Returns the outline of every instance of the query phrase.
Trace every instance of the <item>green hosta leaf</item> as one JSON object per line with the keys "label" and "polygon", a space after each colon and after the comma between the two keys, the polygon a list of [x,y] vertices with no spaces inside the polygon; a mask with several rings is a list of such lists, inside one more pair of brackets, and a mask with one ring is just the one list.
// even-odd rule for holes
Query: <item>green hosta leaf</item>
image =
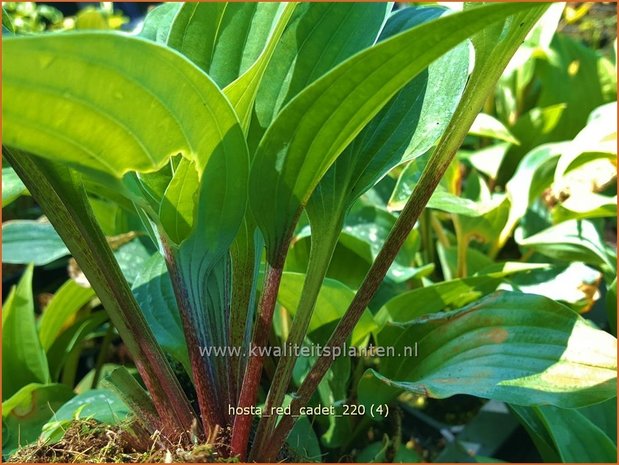
{"label": "green hosta leaf", "polygon": [[[114,255],[123,274],[128,283],[132,284],[142,270],[145,264],[152,254],[153,250],[149,248],[138,238],[120,246],[114,250]],[[113,244],[109,238],[108,241]]]}
{"label": "green hosta leaf", "polygon": [[[573,262],[568,265],[554,265],[544,268],[533,270],[529,273],[515,276],[510,279],[510,284],[516,290],[527,293],[542,295],[565,304],[580,313],[587,312],[600,297],[598,290],[602,275],[598,270],[591,268],[579,262]],[[505,285],[501,287],[509,291],[509,286]]]}
{"label": "green hosta leaf", "polygon": [[[450,192],[444,176],[442,183],[435,190],[426,207],[446,212],[469,217],[482,217],[489,214],[498,209],[502,206],[502,199],[498,196],[487,201],[477,202],[467,198],[458,196]],[[426,153],[410,162],[404,169],[400,175],[394,189],[388,202],[388,209],[396,211],[402,210],[408,199],[412,194],[421,176],[421,174],[430,154]]]}
{"label": "green hosta leaf", "polygon": [[146,15],[142,29],[138,35],[147,39],[162,43],[166,43],[170,30],[174,18],[182,6],[182,2],[166,2],[154,8]]}
{"label": "green hosta leaf", "polygon": [[284,7],[279,9],[278,13],[274,19],[275,25],[271,29],[264,48],[253,64],[237,79],[228,85],[224,90],[224,92],[230,101],[238,116],[243,128],[246,132],[249,128],[252,112],[259,87],[267,67],[270,62],[286,26],[298,4],[296,3],[287,3]]}
{"label": "green hosta leaf", "polygon": [[[52,159],[65,161],[77,167],[118,177],[129,171],[152,171],[163,166],[169,156],[180,152],[197,161],[202,169],[227,132],[238,130],[238,124],[227,102],[212,81],[186,60],[167,49],[151,42],[115,33],[86,32],[57,35],[11,38],[5,41],[3,51],[5,66],[3,72],[3,143]],[[148,109],[148,118],[136,118],[127,108]],[[137,60],[143,65],[132,66]]]}
{"label": "green hosta leaf", "polygon": [[13,453],[20,447],[35,442],[41,433],[43,427],[57,409],[70,399],[74,395],[70,388],[63,384],[48,384],[46,385],[33,383],[25,386],[7,400],[2,403],[3,427],[3,443],[2,448],[3,456],[7,457]]}
{"label": "green hosta leaf", "polygon": [[[395,215],[376,207],[360,205],[353,207],[345,222],[343,232],[347,235],[360,240],[369,246],[370,256],[372,260],[377,256],[396,220]],[[409,235],[388,272],[387,276],[395,282],[403,282],[417,275],[420,270],[414,266],[415,255],[418,251],[420,242],[418,231],[413,230]],[[344,238],[343,240],[349,244],[352,242]]]}
{"label": "green hosta leaf", "polygon": [[103,324],[108,321],[108,316],[105,311],[98,311],[80,317],[66,329],[60,333],[47,350],[47,357],[52,378],[56,379],[60,378],[62,370],[69,359],[73,356],[78,356],[82,349],[81,342],[90,338],[103,336],[105,332],[99,331]]}
{"label": "green hosta leaf", "polygon": [[[345,150],[321,181],[306,207],[316,238],[325,235],[325,229],[340,229],[341,225],[333,220],[341,217],[356,198],[371,187],[396,165],[407,160],[420,156],[428,151],[445,129],[462,93],[468,73],[469,50],[467,44],[462,44],[433,63],[396,94]],[[446,10],[439,8],[408,8],[396,13],[389,18],[379,38],[379,42],[418,25],[440,17]]]}
{"label": "green hosta leaf", "polygon": [[484,174],[491,179],[496,179],[502,160],[505,156],[510,144],[504,142],[492,145],[473,152],[467,152],[463,151],[459,152],[459,157],[461,160],[469,162],[477,171]]}
{"label": "green hosta leaf", "polygon": [[[297,422],[291,431],[287,439],[287,445],[298,455],[298,459],[304,461],[317,461],[322,455],[320,444],[312,426],[308,418],[304,417]],[[290,403],[290,397],[287,396],[283,405],[286,406]]]}
{"label": "green hosta leaf", "polygon": [[582,154],[606,154],[616,160],[617,150],[617,102],[612,102],[595,109],[590,115],[586,125],[569,144],[559,160],[555,174],[555,180],[559,180],[573,167],[578,163],[579,159],[587,159]]}
{"label": "green hosta leaf", "polygon": [[144,227],[135,209],[126,204],[121,201],[111,200],[89,196],[89,202],[97,221],[100,225],[103,232],[106,236],[116,236],[133,231],[138,232],[144,232]]}
{"label": "green hosta leaf", "polygon": [[542,421],[537,413],[540,407],[528,407],[513,405],[509,405],[510,409],[519,420],[530,436],[534,443],[544,462],[560,462],[559,456],[553,441],[549,434],[546,426]]}
{"label": "green hosta leaf", "polygon": [[496,139],[511,143],[516,145],[520,145],[518,141],[504,125],[498,120],[492,116],[484,113],[479,113],[469,131],[469,134]]}
{"label": "green hosta leaf", "polygon": [[526,238],[516,237],[518,244],[522,247],[530,248],[550,257],[570,262],[577,261],[598,265],[606,265],[612,270],[616,270],[616,254],[604,241],[600,233],[591,221],[585,220],[570,220],[551,227]]}
{"label": "green hosta leaf", "polygon": [[76,396],[64,404],[42,428],[42,433],[39,440],[44,441],[46,445],[54,444],[61,440],[65,435],[68,426],[75,420],[93,419],[101,423],[108,425],[115,425],[120,424],[129,417],[131,412],[121,399],[112,390],[98,389],[93,389]]}
{"label": "green hosta leaf", "polygon": [[47,351],[60,333],[67,322],[71,318],[85,305],[95,297],[94,291],[90,288],[85,288],[79,285],[74,280],[69,280],[62,285],[58,290],[45,308],[39,324],[39,336],[43,349]]}
{"label": "green hosta leaf", "polygon": [[429,22],[386,40],[354,56],[312,84],[285,107],[270,127],[260,143],[252,168],[250,184],[252,210],[263,233],[270,255],[275,252],[291,229],[301,209],[324,174],[342,151],[395,94],[433,61],[484,26],[531,7],[522,5],[489,5]]}
{"label": "green hosta leaf", "polygon": [[580,409],[563,409],[552,406],[530,407],[512,406],[513,410],[523,423],[527,429],[546,460],[558,456],[562,462],[583,463],[615,463],[617,454],[614,430],[616,434],[616,398],[609,401]]}
{"label": "green hosta leaf", "polygon": [[[120,366],[114,363],[104,363],[98,371],[96,368],[94,368],[84,375],[76,385],[73,391],[77,394],[82,394],[92,389],[94,384],[95,376],[98,376],[99,382],[97,385],[114,370]],[[134,368],[129,370],[137,376],[137,370]]]}
{"label": "green hosta leaf", "polygon": [[[538,75],[541,82],[539,103],[541,107],[566,102],[566,108],[557,129],[561,128],[561,134],[567,134],[562,139],[571,138],[584,126],[591,111],[600,105],[616,99],[616,73],[609,61],[595,50],[586,46],[573,38],[563,34],[556,34],[553,38],[551,44],[551,50],[544,59],[539,61],[539,68]],[[576,61],[579,65],[572,65]]]}
{"label": "green hosta leaf", "polygon": [[154,254],[143,266],[142,272],[138,276],[133,285],[132,291],[159,345],[181,363],[190,372],[187,348],[172,284],[163,259],[159,254]]}
{"label": "green hosta leaf", "polygon": [[[482,274],[482,271],[495,264],[489,255],[475,248],[468,245],[465,250],[465,254],[459,255],[458,245],[450,246],[444,246],[440,243],[437,243],[437,253],[443,274],[446,280],[450,280],[457,277],[468,276],[476,274]],[[458,265],[462,266],[460,262],[465,261],[467,267],[458,269]]]}
{"label": "green hosta leaf", "polygon": [[35,382],[44,383],[50,382],[50,377],[47,359],[38,336],[36,328],[32,290],[32,280],[33,266],[28,266],[25,271],[17,286],[13,288],[3,305],[2,316],[2,347],[3,353],[2,374],[2,391],[3,399],[9,398],[25,385]]}
{"label": "green hosta leaf", "polygon": [[256,106],[257,121],[262,128],[267,128],[282,108],[293,98],[315,80],[344,60],[374,43],[391,5],[387,3],[355,3],[351,4],[330,2],[328,3],[302,3],[298,5],[276,48],[268,65],[257,95]]}
{"label": "green hosta leaf", "polygon": [[178,165],[175,171],[172,179],[165,191],[159,207],[159,217],[162,224],[165,225],[167,234],[174,242],[179,243],[190,233],[194,219],[195,196],[199,188],[199,177],[194,163],[186,159],[182,159]]}
{"label": "green hosta leaf", "polygon": [[2,168],[2,206],[5,207],[9,205],[19,197],[28,193],[26,188],[13,169],[9,167]]}
{"label": "green hosta leaf", "polygon": [[275,2],[267,3],[251,3],[247,2],[235,3],[198,3],[190,2],[183,4],[172,22],[167,40],[169,46],[179,51],[206,72],[222,89],[244,73],[256,60],[262,51],[269,37],[269,33],[283,5]]}
{"label": "green hosta leaf", "polygon": [[617,196],[611,197],[590,192],[576,192],[571,194],[569,198],[553,208],[552,213],[553,221],[557,223],[573,219],[579,219],[609,217],[613,218],[617,216]]}
{"label": "green hosta leaf", "polygon": [[499,243],[504,244],[511,235],[515,227],[525,214],[532,203],[550,185],[557,162],[561,154],[568,144],[546,144],[536,148],[524,156],[511,180],[506,185],[507,194],[511,204],[509,215],[506,223],[500,234]]}
{"label": "green hosta leaf", "polygon": [[83,419],[93,419],[105,424],[112,425],[118,424],[127,419],[131,412],[122,400],[112,391],[104,389],[93,389],[78,395],[71,399],[55,412],[50,422],[55,421],[71,420],[76,418]]}
{"label": "green hosta leaf", "polygon": [[418,343],[418,356],[404,359],[400,357],[382,358],[380,374],[372,370],[364,376],[375,377],[392,388],[392,396],[402,389],[436,398],[444,398],[456,394],[468,394],[505,401],[518,405],[532,405],[549,404],[566,408],[582,407],[609,399],[616,395],[616,339],[609,334],[594,328],[570,309],[541,296],[501,292],[460,310],[425,316],[402,327],[403,331],[394,344],[396,353],[413,344]]}
{"label": "green hosta leaf", "polygon": [[494,195],[492,199],[484,208],[488,209],[481,215],[474,216],[468,215],[463,215],[459,220],[461,231],[464,236],[468,238],[474,238],[479,241],[494,244],[498,239],[500,233],[504,227],[507,221],[510,209],[510,204],[507,196]]}
{"label": "green hosta leaf", "polygon": [[505,278],[513,274],[524,273],[537,269],[546,267],[544,265],[512,263],[507,262],[495,271],[475,276],[440,282],[399,294],[384,305],[375,316],[376,321],[381,327],[390,322],[406,322],[430,313],[461,307],[470,303],[494,291]]}
{"label": "green hosta leaf", "polygon": [[45,265],[65,256],[69,255],[69,251],[50,223],[30,220],[16,220],[3,223],[2,228],[2,262],[20,264],[32,263],[37,266]]}
{"label": "green hosta leaf", "polygon": [[[354,295],[353,291],[341,283],[331,279],[325,279],[317,300],[316,306],[309,325],[309,331],[312,332],[328,324],[340,319]],[[299,297],[305,278],[304,274],[288,272],[284,272],[278,296],[279,302],[294,316],[299,303]],[[369,333],[377,328],[371,313],[367,309],[352,334],[352,345],[358,345],[363,343]]]}
{"label": "green hosta leaf", "polygon": [[[99,180],[109,184],[112,177],[119,178],[131,171],[155,171],[161,168],[171,156],[180,153],[195,162],[198,174],[207,173],[208,179],[203,181],[200,197],[218,209],[215,218],[222,220],[222,224],[208,223],[215,229],[237,228],[244,212],[248,157],[243,134],[233,109],[214,83],[194,65],[170,49],[145,40],[115,33],[81,33],[7,39],[3,48],[5,67],[3,71],[3,143],[53,160],[61,160],[77,168],[97,176]],[[171,229],[175,243],[185,238],[176,234],[178,221],[175,217],[172,225],[164,224],[165,229]],[[127,112],[128,107],[147,113]],[[187,194],[191,199],[196,193],[192,191]]]}

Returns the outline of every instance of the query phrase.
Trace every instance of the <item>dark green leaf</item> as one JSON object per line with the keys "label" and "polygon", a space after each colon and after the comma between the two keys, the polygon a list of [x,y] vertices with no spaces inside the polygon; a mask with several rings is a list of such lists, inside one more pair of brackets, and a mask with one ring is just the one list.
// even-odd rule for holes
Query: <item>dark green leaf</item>
{"label": "dark green leaf", "polygon": [[[436,59],[482,27],[530,7],[522,4],[484,6],[471,11],[447,16],[419,26],[388,39],[354,56],[316,81],[286,106],[273,122],[259,145],[252,168],[250,183],[251,203],[253,212],[263,233],[271,259],[288,235],[303,206],[322,177],[344,149],[365,126],[398,91]],[[411,53],[417,57],[410,61]]]}
{"label": "dark green leaf", "polygon": [[272,56],[257,95],[256,106],[257,120],[263,128],[267,128],[282,108],[294,97],[311,83],[344,60],[374,43],[390,7],[388,3],[358,3],[354,4],[338,3],[301,3],[297,7]]}
{"label": "dark green leaf", "polygon": [[172,284],[163,259],[157,252],[142,266],[142,270],[133,284],[133,293],[157,341],[165,351],[169,353],[177,360],[182,363],[186,370],[190,372],[188,353]]}
{"label": "dark green leaf", "polygon": [[381,375],[372,370],[364,376],[368,378],[376,377],[392,389],[392,396],[402,389],[436,398],[444,398],[456,394],[469,394],[525,406],[547,404],[568,408],[581,407],[606,400],[616,395],[616,339],[608,333],[595,329],[573,311],[544,297],[527,294],[500,292],[460,310],[430,315],[404,325],[402,333],[394,343],[396,355],[413,344],[418,343],[418,357],[403,358],[399,356],[383,358],[381,362]]}

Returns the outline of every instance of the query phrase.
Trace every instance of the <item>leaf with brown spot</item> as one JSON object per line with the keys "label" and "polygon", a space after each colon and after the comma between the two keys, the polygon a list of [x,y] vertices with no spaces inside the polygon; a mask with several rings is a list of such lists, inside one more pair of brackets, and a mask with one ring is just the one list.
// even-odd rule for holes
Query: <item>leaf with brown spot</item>
{"label": "leaf with brown spot", "polygon": [[[393,399],[402,389],[436,398],[445,398],[457,394],[468,394],[527,406],[548,404],[564,408],[577,408],[608,400],[616,395],[616,358],[617,342],[615,337],[594,327],[571,309],[543,296],[511,292],[498,292],[471,305],[458,310],[427,315],[405,324],[394,324],[400,331],[394,344],[396,357],[385,357],[381,360],[380,371],[368,370],[359,384],[360,402],[367,403],[378,395],[381,400]],[[418,357],[401,357],[406,347],[417,343]]]}

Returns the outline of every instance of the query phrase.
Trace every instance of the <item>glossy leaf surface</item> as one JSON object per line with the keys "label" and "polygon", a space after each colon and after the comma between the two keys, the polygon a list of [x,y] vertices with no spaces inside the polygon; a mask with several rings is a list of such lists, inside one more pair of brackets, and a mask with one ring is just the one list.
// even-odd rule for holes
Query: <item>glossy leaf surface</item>
{"label": "glossy leaf surface", "polygon": [[405,346],[418,342],[419,357],[383,359],[382,374],[372,371],[366,374],[365,382],[373,376],[382,381],[396,393],[402,389],[436,398],[442,398],[464,393],[508,402],[519,405],[532,405],[549,404],[566,408],[582,407],[614,397],[616,389],[616,339],[608,333],[595,329],[573,311],[544,297],[525,294],[500,292],[460,310],[426,316],[403,326],[403,331],[395,344],[400,353]]}

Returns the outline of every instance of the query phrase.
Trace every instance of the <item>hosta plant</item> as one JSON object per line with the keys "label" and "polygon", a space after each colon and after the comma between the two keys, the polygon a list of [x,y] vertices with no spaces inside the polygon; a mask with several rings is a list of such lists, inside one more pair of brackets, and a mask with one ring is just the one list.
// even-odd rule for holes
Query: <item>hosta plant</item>
{"label": "hosta plant", "polygon": [[[616,395],[616,340],[559,302],[520,292],[501,292],[476,301],[484,292],[413,309],[410,302],[393,302],[375,316],[368,308],[388,276],[400,282],[424,272],[399,265],[417,231],[412,230],[427,205],[436,206],[441,180],[513,55],[548,7],[544,4],[467,4],[457,14],[440,7],[410,7],[393,12],[391,3],[167,3],[151,11],[137,36],[112,31],[3,36],[3,155],[47,216],[97,295],[130,352],[148,395],[123,370],[110,377],[141,423],[135,434],[159,432],[165,444],[211,442],[226,456],[259,461],[277,461],[300,416],[324,394],[325,380],[334,380],[341,358],[332,357],[342,346],[365,347],[371,342],[398,347],[419,343],[420,355],[385,357],[378,371],[369,369],[358,378],[358,406],[388,406],[403,390],[439,399],[464,393],[525,407],[547,405],[573,409],[605,401]],[[353,290],[327,276],[349,217],[362,214],[363,197],[403,163],[414,179],[380,245],[374,241],[369,268]],[[103,231],[101,203],[117,205],[155,249],[130,287]],[[288,352],[274,359],[268,352],[275,333],[289,347],[321,343],[323,352],[310,359]],[[292,251],[304,234],[310,236],[308,257],[300,271],[291,271]],[[500,278],[529,268],[507,263],[486,275],[478,285],[496,286]],[[170,362],[179,364],[191,380],[191,386],[182,386]],[[462,220],[456,226],[476,233],[475,224]],[[458,274],[466,277],[466,261],[460,261]],[[281,312],[289,315],[282,330]]]}

